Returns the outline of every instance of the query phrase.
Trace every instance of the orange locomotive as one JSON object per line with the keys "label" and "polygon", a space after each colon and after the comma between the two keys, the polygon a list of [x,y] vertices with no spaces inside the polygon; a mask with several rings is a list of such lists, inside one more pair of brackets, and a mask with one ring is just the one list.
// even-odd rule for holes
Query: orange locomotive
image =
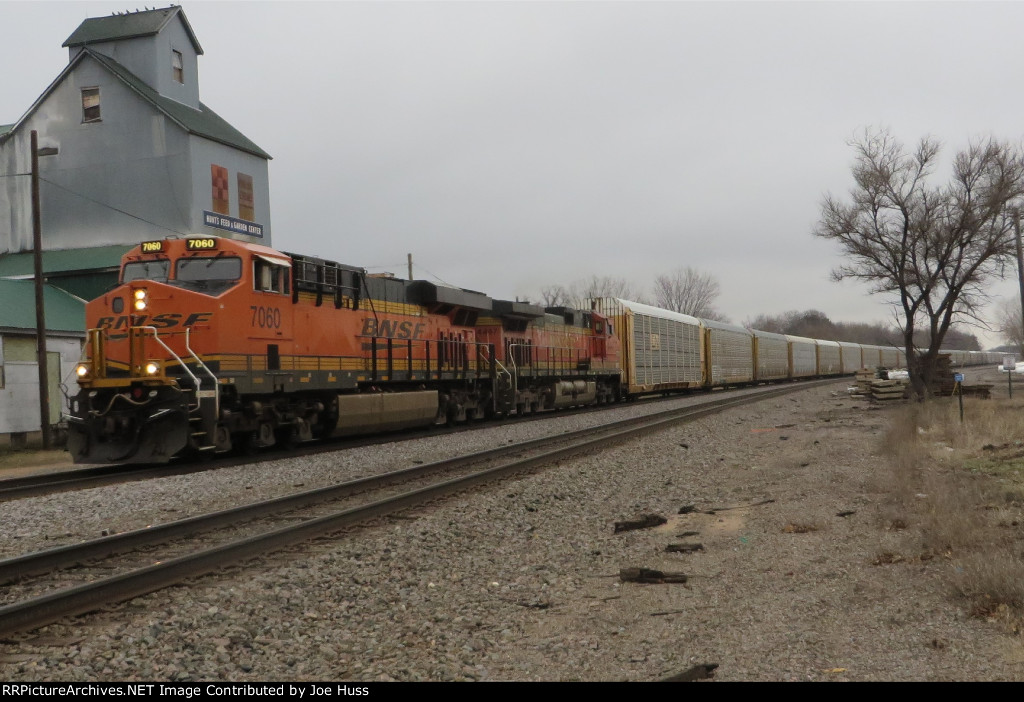
{"label": "orange locomotive", "polygon": [[123,257],[120,285],[86,306],[88,333],[85,359],[76,369],[80,391],[71,401],[68,444],[75,462],[158,462],[186,452],[224,452],[234,447],[255,448],[344,433],[355,434],[608,401],[621,397],[619,347],[606,318],[595,312],[561,308],[546,310],[529,304],[494,300],[480,293],[415,281],[368,275],[363,269],[238,241],[211,237],[144,242]]}

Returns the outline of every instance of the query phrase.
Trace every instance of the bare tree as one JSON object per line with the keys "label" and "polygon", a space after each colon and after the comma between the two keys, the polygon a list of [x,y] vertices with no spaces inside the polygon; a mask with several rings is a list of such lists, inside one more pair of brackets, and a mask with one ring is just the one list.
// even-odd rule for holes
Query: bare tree
{"label": "bare tree", "polygon": [[624,278],[593,275],[589,278],[578,280],[566,286],[558,285],[549,285],[541,288],[540,298],[544,307],[557,307],[562,306],[580,309],[590,309],[591,299],[612,297],[626,299],[638,302],[645,302],[644,297],[637,287]]}
{"label": "bare tree", "polygon": [[569,295],[568,291],[562,285],[549,285],[541,288],[541,299],[543,307],[552,307],[566,305]]}
{"label": "bare tree", "polygon": [[1003,302],[999,309],[997,321],[998,328],[1007,343],[1016,347],[1024,353],[1024,323],[1022,323],[1021,304],[1019,300],[1012,299]]}
{"label": "bare tree", "polygon": [[[983,283],[1000,275],[1000,262],[1013,252],[1012,206],[1019,203],[1024,183],[1024,161],[1019,148],[993,139],[975,141],[956,154],[949,183],[935,187],[929,185],[940,149],[935,139],[923,138],[912,153],[886,131],[866,131],[862,138],[851,143],[857,156],[852,171],[856,183],[848,203],[827,195],[822,205],[822,216],[814,235],[838,242],[847,261],[832,272],[835,280],[854,278],[870,283],[872,292],[890,295],[903,336],[913,391],[920,399],[928,396],[935,371],[935,360],[951,323],[959,317],[977,318],[978,305],[985,300]],[[913,340],[919,325],[928,332],[928,351],[920,353]]]}
{"label": "bare tree", "polygon": [[720,285],[710,273],[703,273],[692,267],[680,268],[669,274],[656,276],[654,284],[654,296],[658,307],[697,317],[718,320],[719,316],[714,307],[714,303],[720,293]]}
{"label": "bare tree", "polygon": [[574,300],[578,307],[589,307],[589,300],[597,298],[610,297],[633,300],[638,302],[642,301],[643,295],[631,282],[624,278],[609,276],[601,276],[593,275],[586,279],[577,281],[570,286],[570,291]]}

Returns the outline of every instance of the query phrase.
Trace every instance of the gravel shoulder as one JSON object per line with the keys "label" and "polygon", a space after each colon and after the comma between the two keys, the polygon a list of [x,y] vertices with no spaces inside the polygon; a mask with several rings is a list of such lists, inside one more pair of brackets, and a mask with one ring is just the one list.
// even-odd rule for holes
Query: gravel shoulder
{"label": "gravel shoulder", "polygon": [[[6,680],[659,680],[700,663],[716,663],[718,680],[1018,680],[1024,678],[1024,645],[997,622],[970,616],[946,584],[950,563],[939,558],[875,565],[881,552],[920,553],[920,540],[913,528],[889,530],[890,477],[876,451],[893,409],[875,409],[837,384],[759,403],[649,435],[642,445],[625,445],[453,498],[190,584],[158,593],[0,645],[0,677]],[[33,500],[56,534],[69,528],[59,515],[66,508],[72,522],[103,504],[128,499],[119,487]],[[622,584],[619,569],[635,566],[687,573],[686,584]],[[614,522],[654,512],[670,518],[662,527],[614,534]],[[168,506],[190,493],[203,503],[211,485],[190,483],[170,492],[148,488]],[[366,462],[335,455],[332,465],[293,466],[283,460],[278,470],[323,473]],[[667,543],[700,542],[704,550],[691,554],[665,553]],[[36,539],[35,530],[13,520],[26,534],[19,552]],[[422,446],[413,454],[430,460]],[[687,504],[697,511],[677,514]]]}

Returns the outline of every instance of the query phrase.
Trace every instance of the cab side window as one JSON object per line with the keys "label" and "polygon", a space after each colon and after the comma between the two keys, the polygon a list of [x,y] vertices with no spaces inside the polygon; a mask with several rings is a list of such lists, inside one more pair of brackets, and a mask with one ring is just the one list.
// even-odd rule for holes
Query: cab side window
{"label": "cab side window", "polygon": [[260,291],[285,294],[290,293],[289,280],[289,269],[284,266],[276,265],[262,259],[255,259],[254,264],[254,289]]}

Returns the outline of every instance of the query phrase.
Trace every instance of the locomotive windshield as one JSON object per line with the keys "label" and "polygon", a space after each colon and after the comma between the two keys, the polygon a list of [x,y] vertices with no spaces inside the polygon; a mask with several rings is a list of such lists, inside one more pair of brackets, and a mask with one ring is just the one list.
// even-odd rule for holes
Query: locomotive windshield
{"label": "locomotive windshield", "polygon": [[126,283],[135,280],[152,280],[162,282],[166,282],[168,278],[170,263],[168,259],[160,259],[158,260],[142,261],[130,262],[124,266],[122,282]]}
{"label": "locomotive windshield", "polygon": [[216,293],[222,292],[238,282],[242,274],[242,262],[240,258],[231,256],[198,257],[182,258],[177,261],[175,267],[175,282],[181,287]]}

